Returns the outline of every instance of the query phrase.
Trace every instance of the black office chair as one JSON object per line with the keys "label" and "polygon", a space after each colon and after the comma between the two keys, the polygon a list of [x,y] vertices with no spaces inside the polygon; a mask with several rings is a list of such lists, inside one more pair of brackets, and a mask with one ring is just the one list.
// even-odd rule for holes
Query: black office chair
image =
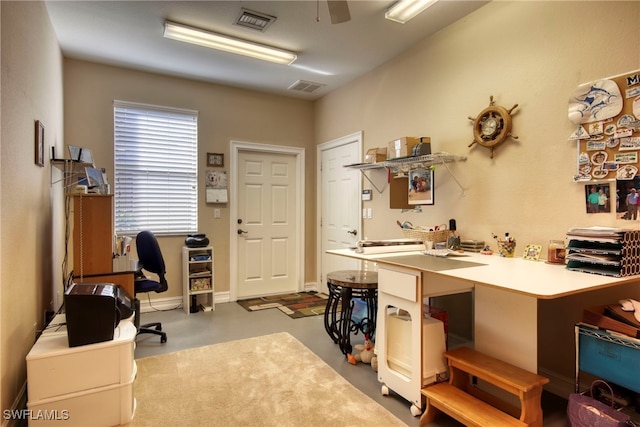
{"label": "black office chair", "polygon": [[[140,266],[136,276],[134,288],[136,297],[138,293],[145,293],[153,291],[159,293],[167,291],[168,285],[165,276],[165,263],[158,243],[154,235],[149,231],[141,231],[136,238],[136,243]],[[167,334],[163,332],[161,323],[157,322],[139,325],[139,308],[136,312],[136,325],[138,328],[138,334],[149,333],[159,335],[163,344],[167,341]],[[142,273],[143,269],[158,275],[160,281],[156,281],[148,278]]]}

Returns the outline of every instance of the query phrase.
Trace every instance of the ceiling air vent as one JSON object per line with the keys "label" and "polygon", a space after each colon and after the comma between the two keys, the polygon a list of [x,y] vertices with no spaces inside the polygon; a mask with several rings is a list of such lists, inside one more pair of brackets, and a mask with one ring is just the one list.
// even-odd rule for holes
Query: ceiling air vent
{"label": "ceiling air vent", "polygon": [[268,15],[263,13],[241,8],[241,11],[238,17],[234,23],[236,25],[255,30],[259,31],[264,32],[268,26],[274,22],[277,18],[274,16]]}
{"label": "ceiling air vent", "polygon": [[325,86],[325,84],[318,83],[301,80],[300,79],[287,88],[290,90],[298,91],[307,93],[311,93]]}

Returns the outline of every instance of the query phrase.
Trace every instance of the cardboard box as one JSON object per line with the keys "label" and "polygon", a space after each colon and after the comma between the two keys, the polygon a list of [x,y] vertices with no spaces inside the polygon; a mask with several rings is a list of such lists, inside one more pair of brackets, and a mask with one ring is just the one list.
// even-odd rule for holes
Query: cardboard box
{"label": "cardboard box", "polygon": [[420,142],[414,146],[410,155],[414,156],[431,155],[431,141],[430,137],[421,137],[418,138]]}
{"label": "cardboard box", "polygon": [[391,159],[410,156],[412,152],[414,146],[420,142],[419,138],[411,137],[403,137],[390,141],[388,144],[387,159]]}
{"label": "cardboard box", "polygon": [[367,151],[365,157],[365,163],[375,163],[380,162],[386,160],[387,156],[387,147],[378,147],[376,148],[372,148]]}
{"label": "cardboard box", "polygon": [[[607,315],[607,305],[601,305],[603,306],[590,307],[583,310],[582,322],[604,329],[624,334],[634,338],[640,338],[640,329],[629,324],[618,320]],[[630,313],[632,317],[634,315]]]}

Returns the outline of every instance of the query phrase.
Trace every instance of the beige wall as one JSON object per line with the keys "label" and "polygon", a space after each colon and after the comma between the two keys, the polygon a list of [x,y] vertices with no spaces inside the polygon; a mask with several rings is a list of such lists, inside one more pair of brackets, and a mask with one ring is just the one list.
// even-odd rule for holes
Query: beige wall
{"label": "beige wall", "polygon": [[[423,135],[432,137],[432,149],[468,157],[467,161],[451,165],[452,172],[465,189],[463,193],[444,167],[438,166],[435,173],[435,206],[425,206],[421,214],[388,210],[389,190],[374,195],[373,200],[363,204],[373,208],[373,219],[364,221],[364,235],[370,238],[402,238],[395,220],[408,220],[415,224],[432,226],[456,218],[461,238],[484,240],[492,244],[492,234],[508,232],[516,238],[521,252],[527,243],[546,245],[549,239],[562,239],[570,227],[595,225],[638,228],[638,224],[617,220],[614,214],[585,214],[584,184],[572,183],[576,162],[576,145],[566,139],[575,130],[567,118],[568,97],[580,83],[640,69],[640,2],[618,2],[494,1],[422,42],[390,62],[316,102],[316,141],[320,143],[359,130],[364,131],[364,149],[385,145],[389,140],[406,135]],[[579,301],[566,297],[558,304],[542,304],[543,334],[551,334],[540,358],[547,368],[570,375],[573,361],[572,324],[580,317]],[[496,148],[493,160],[488,150],[477,145],[467,148],[473,138],[470,117],[474,117],[487,106],[491,95],[507,109],[519,103],[513,124],[518,141],[508,141]],[[616,301],[616,294],[608,291],[598,294],[609,301]],[[637,284],[629,292],[640,293]],[[594,298],[585,297],[591,305]]]}
{"label": "beige wall", "polygon": [[[92,148],[97,167],[106,167],[110,181],[113,182],[113,100],[118,100],[190,109],[199,111],[199,194],[198,231],[208,234],[215,252],[215,276],[216,292],[229,291],[229,206],[206,204],[204,194],[204,179],[206,172],[206,152],[225,153],[225,170],[229,173],[230,141],[235,140],[306,148],[306,243],[309,253],[305,255],[305,281],[313,281],[315,276],[315,218],[315,199],[313,190],[315,183],[315,147],[313,141],[313,106],[311,102],[204,83],[75,60],[64,59],[65,143]],[[181,250],[186,236],[159,238],[167,268],[167,278],[170,284],[170,290],[157,298],[182,295],[181,274]],[[214,219],[214,208],[221,208],[221,219]]]}
{"label": "beige wall", "polygon": [[[22,390],[26,379],[25,357],[34,342],[35,329],[43,327],[44,311],[51,308],[52,288],[62,289],[61,265],[63,252],[62,237],[62,200],[60,192],[50,185],[50,166],[48,161],[51,145],[62,146],[62,57],[44,5],[40,2],[12,2],[2,1],[0,5],[1,15],[1,84],[0,213],[0,357],[2,377],[0,385],[0,404],[2,409],[10,409]],[[41,120],[45,126],[45,168],[34,165],[34,120]]]}

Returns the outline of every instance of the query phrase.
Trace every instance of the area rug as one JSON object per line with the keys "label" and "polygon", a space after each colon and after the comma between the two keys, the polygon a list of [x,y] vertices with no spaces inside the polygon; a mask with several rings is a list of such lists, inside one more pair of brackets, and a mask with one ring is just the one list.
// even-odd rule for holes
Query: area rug
{"label": "area rug", "polygon": [[406,426],[401,420],[352,385],[292,335],[284,332],[264,336],[223,343],[135,360],[139,371],[133,387],[137,405],[134,418],[128,427],[159,426],[341,426]]}
{"label": "area rug", "polygon": [[324,314],[328,297],[326,294],[310,292],[301,292],[297,293],[277,295],[239,300],[236,302],[249,311],[257,311],[267,309],[277,308],[290,317],[295,319],[304,317],[320,315]]}

